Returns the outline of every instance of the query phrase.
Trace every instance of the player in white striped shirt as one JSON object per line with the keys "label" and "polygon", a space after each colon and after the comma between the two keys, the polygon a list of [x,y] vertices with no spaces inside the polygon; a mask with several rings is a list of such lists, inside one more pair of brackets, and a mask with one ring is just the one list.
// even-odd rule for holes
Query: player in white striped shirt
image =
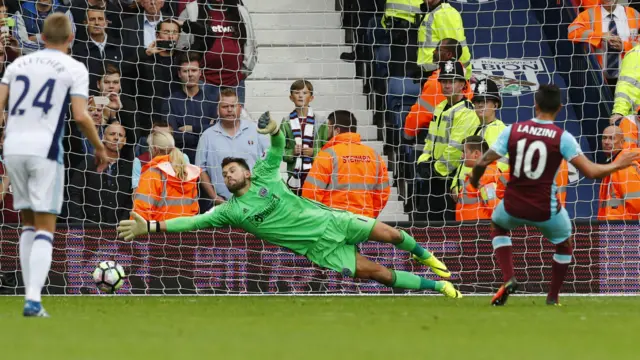
{"label": "player in white striped shirt", "polygon": [[45,49],[20,57],[7,67],[0,85],[0,108],[4,109],[8,103],[8,117],[5,134],[4,149],[5,166],[13,187],[14,208],[20,211],[23,227],[19,246],[20,260],[25,288],[24,316],[48,317],[47,313],[41,305],[41,294],[51,265],[53,236],[57,217],[62,209],[64,177],[63,152],[64,121],[70,102],[76,123],[95,148],[97,160],[104,163],[107,159],[105,149],[87,111],[89,73],[83,64],[71,58],[66,52],[73,38],[71,23],[63,13],[53,13],[46,18],[42,34],[45,44]]}

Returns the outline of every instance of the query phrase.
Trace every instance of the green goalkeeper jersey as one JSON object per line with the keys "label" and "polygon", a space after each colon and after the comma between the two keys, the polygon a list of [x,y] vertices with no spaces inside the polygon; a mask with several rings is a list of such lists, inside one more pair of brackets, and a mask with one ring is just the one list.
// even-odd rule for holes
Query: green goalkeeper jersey
{"label": "green goalkeeper jersey", "polygon": [[280,167],[283,157],[285,138],[281,131],[271,137],[271,146],[268,151],[265,159],[257,162],[253,169],[250,188],[247,193],[239,197],[234,196],[227,202],[202,215],[173,219],[166,221],[166,228],[168,232],[181,232],[229,225],[241,228],[268,242],[285,247],[299,254],[305,255],[324,234],[327,226],[332,218],[340,215],[343,211],[331,209],[319,203],[297,196],[291,192],[282,179],[280,173]]}

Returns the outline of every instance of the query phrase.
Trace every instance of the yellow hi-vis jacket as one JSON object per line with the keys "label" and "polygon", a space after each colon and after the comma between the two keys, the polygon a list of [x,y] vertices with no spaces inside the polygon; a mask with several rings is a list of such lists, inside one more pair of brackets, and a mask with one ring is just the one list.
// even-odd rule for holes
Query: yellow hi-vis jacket
{"label": "yellow hi-vis jacket", "polygon": [[625,116],[633,114],[640,105],[640,45],[637,45],[628,52],[623,59],[621,65],[615,92],[615,99],[612,113]]}
{"label": "yellow hi-vis jacket", "polygon": [[457,169],[461,162],[463,147],[462,142],[469,136],[473,135],[480,124],[480,121],[475,112],[472,104],[465,97],[451,107],[446,100],[437,105],[434,112],[434,119],[430,122],[423,154],[418,158],[418,163],[433,161],[435,162],[434,167],[435,171],[442,176],[452,175]]}
{"label": "yellow hi-vis jacket", "polygon": [[425,1],[421,0],[386,0],[385,11],[382,21],[382,25],[386,28],[386,19],[391,17],[405,20],[414,25],[418,22],[421,16],[422,12],[420,8],[421,4]]}
{"label": "yellow hi-vis jacket", "polygon": [[[506,126],[500,119],[496,119],[488,125],[480,125],[476,131],[476,135],[482,136],[489,146],[490,147],[496,142],[499,136],[506,127]],[[471,171],[471,168],[465,167],[462,163],[458,169],[458,173],[451,186],[452,190],[456,193],[463,189],[466,175]],[[509,162],[507,157],[503,157],[496,162],[496,165],[500,172],[508,172],[509,168]]]}
{"label": "yellow hi-vis jacket", "polygon": [[435,70],[439,67],[434,62],[434,53],[440,41],[446,38],[451,38],[460,42],[463,49],[462,55],[458,58],[466,69],[465,78],[470,79],[472,73],[471,64],[471,54],[466,41],[462,19],[460,13],[448,3],[442,3],[425,16],[418,32],[418,46],[419,46],[417,63],[423,67],[427,71]]}

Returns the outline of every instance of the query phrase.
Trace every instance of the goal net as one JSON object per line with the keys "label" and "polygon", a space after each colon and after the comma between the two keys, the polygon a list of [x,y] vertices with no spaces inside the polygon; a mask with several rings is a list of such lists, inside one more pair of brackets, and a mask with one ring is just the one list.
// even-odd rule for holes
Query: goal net
{"label": "goal net", "polygon": [[[136,165],[141,172],[149,149],[146,138],[153,125],[171,127],[177,145],[195,165],[227,156],[252,157],[246,153],[261,148],[256,136],[236,141],[242,134],[221,135],[208,146],[201,140],[222,118],[221,89],[234,88],[243,102],[242,121],[254,122],[267,110],[277,119],[289,119],[294,108],[289,88],[295,80],[304,79],[313,84],[313,114],[320,125],[333,110],[346,109],[355,115],[361,140],[382,155],[388,167],[392,186],[390,198],[377,219],[406,230],[447,264],[453,274],[452,280],[464,293],[492,293],[502,280],[489,237],[490,227],[487,221],[450,222],[427,225],[415,217],[416,185],[414,166],[422,145],[402,141],[404,119],[421,94],[419,81],[389,76],[389,35],[381,25],[385,1],[329,0],[242,0],[243,6],[220,17],[216,1],[193,3],[186,1],[141,0],[137,5],[115,0],[93,6],[106,6],[105,13],[59,2],[52,8],[87,20],[76,22],[73,55],[90,68],[93,109],[102,138],[117,148],[119,136],[109,122],[123,124],[125,140],[117,163],[101,172],[84,159],[92,148],[70,122],[65,139],[67,175],[63,210],[55,236],[53,262],[46,292],[52,294],[97,294],[91,273],[100,261],[114,260],[124,266],[129,276],[120,294],[376,294],[405,293],[370,282],[358,281],[313,265],[306,259],[233,227],[172,234],[154,234],[128,242],[118,239],[114,224],[128,217],[135,197]],[[533,94],[540,84],[555,83],[562,87],[564,104],[557,123],[577,137],[585,153],[597,160],[600,156],[599,133],[610,114],[612,98],[591,49],[567,41],[567,29],[580,10],[580,1],[565,1],[451,0],[450,4],[460,12],[472,57],[471,66],[475,79],[490,78],[498,83],[503,103],[497,116],[507,124],[533,118]],[[638,293],[640,271],[640,225],[636,222],[597,222],[599,183],[587,180],[570,167],[565,205],[574,221],[575,253],[563,292],[586,294]],[[553,247],[536,229],[525,227],[512,231],[516,274],[528,293],[545,293],[550,279]],[[0,233],[0,272],[5,274],[0,293],[18,294],[23,292],[18,255],[19,221],[11,203],[11,188],[5,176]],[[6,10],[17,25],[5,28],[17,40],[3,47],[7,57],[25,54],[43,45],[32,39],[38,26],[24,7]],[[364,243],[358,247],[363,255],[387,267],[437,279],[428,269],[409,260],[408,253],[384,244]],[[189,71],[173,46],[200,53],[195,70],[203,84],[197,94],[188,93]],[[145,20],[144,14],[153,11],[155,4],[162,7],[163,19],[178,19],[179,38],[171,24],[163,27],[159,16]],[[200,185],[201,211],[210,205],[208,192]],[[218,163],[202,169],[215,184]],[[287,181],[294,166],[283,162],[280,173]],[[225,136],[231,146],[219,146]],[[118,85],[114,73],[107,64],[115,65]],[[118,92],[119,102],[109,96]],[[15,275],[19,282],[5,281]],[[224,0],[225,5],[239,1]]]}

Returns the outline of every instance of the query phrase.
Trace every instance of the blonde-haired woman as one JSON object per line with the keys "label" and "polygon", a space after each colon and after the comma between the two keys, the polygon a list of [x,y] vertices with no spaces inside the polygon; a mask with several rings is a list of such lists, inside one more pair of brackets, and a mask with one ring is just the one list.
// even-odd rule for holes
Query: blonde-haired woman
{"label": "blonde-haired woman", "polygon": [[172,134],[164,131],[152,131],[147,140],[152,160],[143,167],[138,187],[134,196],[134,211],[147,220],[161,221],[183,216],[195,215],[199,213],[198,198],[198,181],[201,171],[197,166],[188,164],[182,152],[176,148]]}

